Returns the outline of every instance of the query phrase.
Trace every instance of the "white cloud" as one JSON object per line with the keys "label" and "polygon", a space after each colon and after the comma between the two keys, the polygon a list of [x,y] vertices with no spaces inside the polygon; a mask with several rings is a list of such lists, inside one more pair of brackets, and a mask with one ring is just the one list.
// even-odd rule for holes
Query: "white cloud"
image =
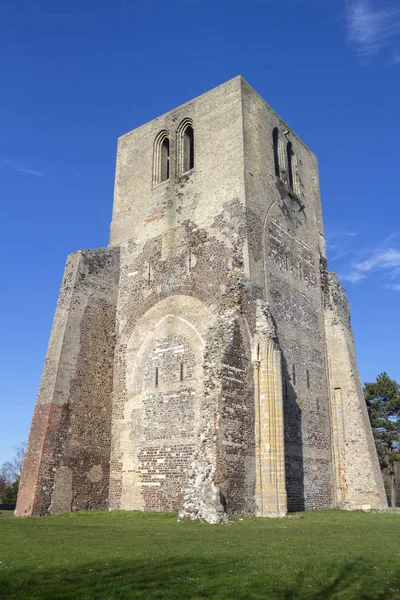
{"label": "white cloud", "polygon": [[360,57],[367,60],[372,58],[381,50],[390,43],[400,36],[400,8],[389,6],[383,7],[373,6],[369,0],[350,0],[347,5],[346,14],[347,31],[348,41],[356,50]]}
{"label": "white cloud", "polygon": [[346,256],[348,256],[349,252],[350,251],[339,251],[333,256],[334,257],[330,256],[329,262],[333,262],[338,260]]}
{"label": "white cloud", "polygon": [[396,269],[400,267],[400,251],[394,248],[390,248],[386,250],[379,250],[372,254],[368,259],[358,263],[354,263],[354,268],[362,272],[368,272],[374,269],[381,269],[385,270]]}
{"label": "white cloud", "polygon": [[42,176],[45,174],[39,170],[28,168],[21,164],[11,160],[1,160],[0,163],[1,166],[10,168],[11,169],[24,174],[35,176]]}
{"label": "white cloud", "polygon": [[341,280],[349,281],[352,283],[357,283],[362,280],[366,278],[366,276],[356,271],[351,271],[349,272],[350,273],[338,275]]}
{"label": "white cloud", "polygon": [[386,288],[395,290],[400,291],[400,283],[398,284],[390,284],[385,286]]}

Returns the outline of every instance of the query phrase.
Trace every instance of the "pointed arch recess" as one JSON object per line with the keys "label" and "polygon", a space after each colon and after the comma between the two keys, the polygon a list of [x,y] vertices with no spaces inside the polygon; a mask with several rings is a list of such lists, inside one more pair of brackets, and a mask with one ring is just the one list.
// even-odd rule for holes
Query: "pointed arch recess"
{"label": "pointed arch recess", "polygon": [[168,130],[162,130],[157,135],[154,142],[153,157],[153,186],[168,180],[170,176],[170,136]]}
{"label": "pointed arch recess", "polygon": [[178,153],[177,158],[177,164],[178,176],[193,169],[195,157],[194,154],[194,132],[193,121],[189,118],[184,118],[177,129],[177,149]]}

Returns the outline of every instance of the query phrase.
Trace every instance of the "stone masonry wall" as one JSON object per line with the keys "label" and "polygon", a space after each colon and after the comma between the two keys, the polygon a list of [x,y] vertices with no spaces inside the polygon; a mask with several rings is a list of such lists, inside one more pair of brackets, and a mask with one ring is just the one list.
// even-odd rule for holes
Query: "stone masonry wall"
{"label": "stone masonry wall", "polygon": [[113,374],[113,357],[115,332],[116,296],[119,274],[119,250],[114,248],[78,252],[68,258],[61,289],[26,454],[16,512],[17,515],[55,513],[92,508],[106,508],[108,504],[109,467],[111,435],[111,398]]}
{"label": "stone masonry wall", "polygon": [[[120,138],[118,148],[114,207],[110,243],[121,244],[121,278],[117,313],[118,331],[115,370],[111,488],[111,507],[128,509],[175,510],[182,506],[182,493],[188,474],[188,466],[199,443],[199,425],[204,399],[203,353],[207,331],[214,319],[213,312],[226,285],[228,273],[244,270],[245,226],[243,175],[239,167],[243,159],[240,77],[235,79]],[[183,119],[192,119],[194,134],[194,168],[183,174],[178,171],[177,131]],[[155,186],[152,178],[154,143],[159,131],[168,132],[170,142],[169,179]]]}
{"label": "stone masonry wall", "polygon": [[[249,259],[251,279],[262,286],[275,324],[279,346],[282,352],[285,437],[286,481],[289,511],[332,507],[331,453],[329,399],[325,357],[325,339],[323,313],[323,302],[320,279],[320,258],[324,245],[317,169],[315,158],[305,145],[253,90],[243,82],[243,100],[245,159],[246,205],[249,247]],[[274,167],[273,130],[278,128],[283,144],[291,143],[299,165],[300,187],[298,195],[293,194],[284,175],[277,178]]]}

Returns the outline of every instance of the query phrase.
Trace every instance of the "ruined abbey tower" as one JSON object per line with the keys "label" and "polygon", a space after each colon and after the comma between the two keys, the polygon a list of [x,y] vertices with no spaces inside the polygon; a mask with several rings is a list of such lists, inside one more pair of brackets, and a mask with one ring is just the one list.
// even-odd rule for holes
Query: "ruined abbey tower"
{"label": "ruined abbey tower", "polygon": [[70,254],[65,269],[24,464],[16,515],[38,515],[88,509],[115,509],[180,512],[180,517],[215,522],[239,515],[280,516],[291,510],[338,508],[385,508],[386,499],[357,369],[347,298],[336,276],[327,267],[316,158],[291,129],[240,76],[119,138],[114,203],[109,247]]}

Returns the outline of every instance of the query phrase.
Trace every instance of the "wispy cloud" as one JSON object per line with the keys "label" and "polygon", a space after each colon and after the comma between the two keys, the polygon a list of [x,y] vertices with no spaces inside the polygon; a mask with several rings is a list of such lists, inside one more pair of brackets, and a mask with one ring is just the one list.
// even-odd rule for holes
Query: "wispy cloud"
{"label": "wispy cloud", "polygon": [[387,236],[375,247],[367,243],[362,244],[360,239],[354,230],[334,229],[327,234],[327,243],[329,263],[336,261],[335,268],[341,280],[354,284],[358,284],[368,278],[372,278],[381,285],[389,289],[400,291],[400,232],[395,232]]}
{"label": "wispy cloud", "polygon": [[11,160],[0,160],[0,165],[4,168],[9,168],[13,170],[27,175],[36,176],[43,176],[44,174],[43,172],[36,169],[29,168],[18,162]]}
{"label": "wispy cloud", "polygon": [[368,272],[374,269],[387,270],[397,270],[400,266],[400,251],[394,248],[390,248],[386,250],[376,250],[368,259],[354,264],[355,269],[362,272]]}
{"label": "wispy cloud", "polygon": [[400,249],[392,247],[386,248],[381,247],[374,250],[363,250],[358,253],[360,257],[367,255],[363,260],[355,260],[349,265],[347,269],[340,277],[343,280],[353,283],[358,283],[362,280],[371,275],[376,275],[382,280],[395,280],[394,283],[384,283],[383,286],[389,289],[400,290],[400,284],[395,281],[400,275]]}
{"label": "wispy cloud", "polygon": [[[354,48],[360,57],[365,61],[369,61],[374,57],[384,48],[391,44],[396,44],[400,34],[400,8],[391,4],[382,7],[382,3],[378,4],[378,0],[375,0],[376,4],[368,0],[349,0],[346,9],[346,20],[348,41]],[[394,52],[391,62],[396,63],[400,57]]]}
{"label": "wispy cloud", "polygon": [[329,232],[326,237],[326,245],[330,255],[329,259],[331,263],[332,262],[336,261],[350,254],[351,250],[352,238],[359,236],[358,232],[350,230],[340,229],[336,229]]}
{"label": "wispy cloud", "polygon": [[349,281],[352,283],[357,283],[361,280],[366,278],[366,276],[356,271],[350,271],[350,272],[343,274],[339,274],[339,278],[342,280]]}

